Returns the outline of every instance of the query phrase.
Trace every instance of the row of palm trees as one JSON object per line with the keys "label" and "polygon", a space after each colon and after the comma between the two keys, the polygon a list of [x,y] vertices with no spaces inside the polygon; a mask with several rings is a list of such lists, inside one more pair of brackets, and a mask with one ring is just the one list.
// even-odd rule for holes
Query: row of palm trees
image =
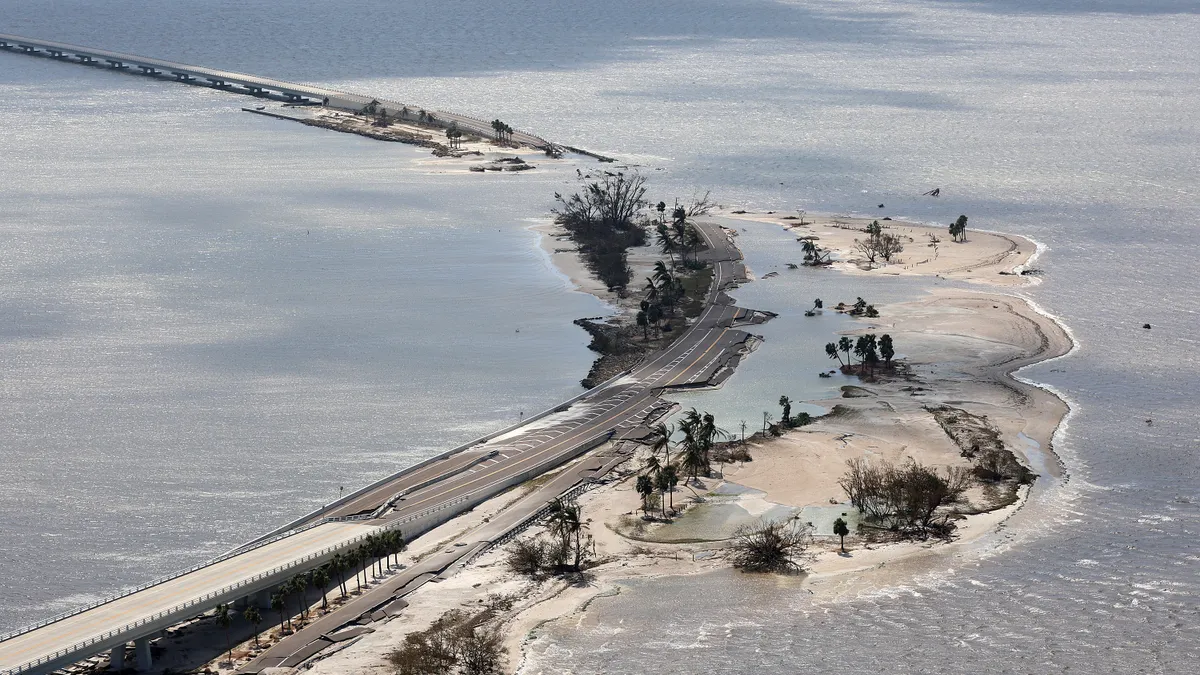
{"label": "row of palm trees", "polygon": [[[886,367],[890,366],[895,354],[893,341],[890,335],[885,334],[878,338],[873,334],[858,336],[857,340],[852,340],[848,337],[841,337],[837,343],[831,342],[826,344],[825,351],[829,358],[838,360],[841,366],[852,366],[851,351],[859,358],[859,369],[873,368],[882,359]],[[844,362],[840,353],[845,353],[846,357]]]}
{"label": "row of palm trees", "polygon": [[[660,493],[663,517],[667,516],[668,505],[673,510],[673,492],[681,474],[690,476],[685,484],[695,480],[699,476],[711,474],[711,459],[713,447],[718,440],[729,438],[729,434],[715,424],[715,417],[707,412],[702,414],[693,408],[685,412],[678,423],[669,426],[660,422],[652,430],[649,456],[635,485],[643,501],[643,511],[647,511],[650,496],[656,491]],[[672,443],[672,436],[681,431],[684,437],[677,443]],[[672,449],[677,453],[672,460]]]}
{"label": "row of palm trees", "polygon": [[[305,621],[309,615],[308,589],[313,588],[320,590],[322,611],[328,609],[327,592],[336,579],[343,600],[349,595],[346,585],[347,574],[353,572],[356,585],[355,593],[361,592],[362,586],[368,583],[367,574],[370,570],[373,579],[384,574],[384,566],[391,570],[395,558],[406,548],[406,542],[398,530],[385,530],[367,536],[359,546],[344,552],[335,554],[329,562],[313,570],[295,575],[279,586],[270,599],[270,608],[279,614],[281,635],[293,630],[292,618],[292,599],[299,595],[299,616]],[[229,630],[233,620],[231,604],[219,604],[215,609],[216,624],[224,630],[230,662],[232,663],[232,645],[229,638]],[[254,628],[254,643],[258,648],[262,613],[252,604],[241,613]]]}
{"label": "row of palm trees", "polygon": [[649,341],[649,331],[653,328],[656,336],[662,333],[664,320],[669,325],[679,301],[685,294],[682,279],[671,270],[664,261],[658,260],[653,275],[646,278],[645,296],[641,303],[641,308],[636,317],[636,324],[643,329],[645,339]]}
{"label": "row of palm trees", "polygon": [[512,127],[498,119],[496,119],[489,123],[494,132],[496,140],[501,141],[511,141],[512,135],[514,131]]}
{"label": "row of palm trees", "polygon": [[662,252],[670,257],[672,267],[675,267],[675,256],[678,252],[683,266],[688,266],[688,254],[691,253],[695,263],[695,255],[704,245],[705,241],[698,229],[689,219],[687,209],[677,204],[673,209],[671,222],[667,223],[665,215],[666,207],[665,202],[659,202],[656,208],[660,215],[656,228],[656,240]]}

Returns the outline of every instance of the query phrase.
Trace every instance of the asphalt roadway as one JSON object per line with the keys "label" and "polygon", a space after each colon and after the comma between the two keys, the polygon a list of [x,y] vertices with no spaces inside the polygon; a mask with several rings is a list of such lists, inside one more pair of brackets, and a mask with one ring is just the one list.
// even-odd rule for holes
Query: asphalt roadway
{"label": "asphalt roadway", "polygon": [[[318,514],[314,519],[381,512],[378,518],[348,522],[327,522],[180,577],[0,642],[0,672],[185,602],[299,558],[325,546],[438,509],[466,510],[472,506],[472,497],[490,493],[521,478],[542,474],[563,465],[611,436],[635,438],[645,435],[645,424],[663,410],[663,391],[718,383],[731,372],[749,336],[734,325],[755,322],[762,316],[736,307],[722,290],[745,278],[739,252],[716,225],[699,226],[710,248],[701,255],[714,265],[714,278],[704,311],[673,344],[631,372],[557,414],[403,475],[327,512]],[[452,573],[473,555],[585,479],[595,477],[620,460],[600,452],[589,455],[482,526],[464,534],[444,550],[399,573],[275,645],[241,670],[250,673],[275,665],[299,663],[332,642],[327,636],[343,627],[381,618],[406,594],[439,575]],[[404,495],[389,508],[382,508],[400,493]]]}

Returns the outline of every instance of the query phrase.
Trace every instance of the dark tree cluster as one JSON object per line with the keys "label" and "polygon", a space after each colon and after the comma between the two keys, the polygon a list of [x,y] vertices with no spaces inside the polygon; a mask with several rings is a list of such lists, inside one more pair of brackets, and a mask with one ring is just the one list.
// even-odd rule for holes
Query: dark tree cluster
{"label": "dark tree cluster", "polygon": [[857,297],[856,302],[849,306],[843,302],[839,302],[835,309],[836,311],[847,313],[852,316],[857,316],[867,318],[875,318],[879,317],[879,313],[875,306],[866,302],[862,297]]}
{"label": "dark tree cluster", "polygon": [[654,274],[646,279],[647,283],[644,288],[645,296],[641,303],[641,308],[636,317],[636,323],[642,329],[645,340],[649,341],[652,330],[657,338],[663,332],[672,331],[671,319],[675,317],[681,301],[686,294],[682,278],[671,270],[663,260],[656,261]]}
{"label": "dark tree cluster", "polygon": [[706,214],[714,207],[707,193],[703,197],[693,200],[685,206],[677,201],[671,211],[671,221],[667,221],[667,204],[660,201],[655,208],[659,215],[655,228],[657,236],[656,240],[663,253],[670,257],[672,267],[676,266],[675,254],[680,256],[679,263],[686,268],[698,268],[703,266],[696,258],[696,254],[706,248],[706,242],[692,220],[697,216]]}
{"label": "dark tree cluster", "polygon": [[462,131],[458,128],[457,123],[453,122],[447,127],[445,134],[452,149],[457,149],[461,147],[462,139],[464,135]]}
{"label": "dark tree cluster", "polygon": [[511,138],[514,131],[512,127],[498,119],[496,119],[489,123],[495,134],[496,141],[511,142]]}
{"label": "dark tree cluster", "polygon": [[591,271],[612,290],[623,292],[629,284],[632,274],[627,262],[627,248],[644,245],[646,241],[643,214],[645,206],[645,178],[636,172],[628,175],[621,173],[598,176],[584,176],[582,189],[568,198],[556,192],[555,221],[564,227],[578,245],[585,262]]}
{"label": "dark tree cluster", "polygon": [[[890,370],[895,353],[893,341],[890,335],[885,334],[877,338],[874,334],[865,334],[852,341],[850,337],[841,337],[838,342],[830,342],[825,345],[825,352],[830,359],[837,359],[844,372],[856,372],[861,375],[873,375],[880,366]],[[860,360],[856,366],[851,356],[851,353]],[[842,352],[847,356],[842,360]]]}
{"label": "dark tree cluster", "polygon": [[960,215],[954,223],[950,224],[949,229],[949,233],[952,237],[953,241],[962,243],[966,241],[966,234],[968,217],[965,215]]}
{"label": "dark tree cluster", "polygon": [[853,505],[870,522],[884,528],[910,536],[948,535],[953,528],[951,521],[954,514],[943,508],[961,502],[964,493],[975,483],[971,469],[964,467],[948,467],[940,473],[911,459],[900,466],[883,460],[871,461],[861,458],[848,460],[848,472],[838,481]]}

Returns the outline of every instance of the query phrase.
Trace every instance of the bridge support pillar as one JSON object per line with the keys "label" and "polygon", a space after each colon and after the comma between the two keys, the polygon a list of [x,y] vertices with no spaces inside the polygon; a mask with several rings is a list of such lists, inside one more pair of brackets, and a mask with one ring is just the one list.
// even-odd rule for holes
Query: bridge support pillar
{"label": "bridge support pillar", "polygon": [[124,669],[125,665],[125,657],[126,643],[123,643],[112,648],[110,652],[110,662],[109,669],[114,672],[118,672]]}
{"label": "bridge support pillar", "polygon": [[257,592],[254,597],[254,605],[263,610],[269,610],[273,588],[266,588],[268,589],[263,589]]}
{"label": "bridge support pillar", "polygon": [[152,666],[152,660],[150,646],[150,636],[140,638],[135,641],[136,661],[138,670],[145,671],[149,671]]}

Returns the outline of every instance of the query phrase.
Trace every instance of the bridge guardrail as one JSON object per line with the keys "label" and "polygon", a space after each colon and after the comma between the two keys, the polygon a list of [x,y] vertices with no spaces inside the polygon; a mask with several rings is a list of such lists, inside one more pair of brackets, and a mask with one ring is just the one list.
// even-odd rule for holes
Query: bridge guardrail
{"label": "bridge guardrail", "polygon": [[[0,672],[0,675],[18,675],[39,666],[76,653],[90,646],[127,633],[139,627],[178,614],[184,610],[212,601],[231,592],[287,570],[302,566],[306,563],[350,547],[377,533],[373,531],[362,534],[281,565],[171,607],[104,633],[73,644],[57,651]],[[473,494],[467,494],[450,501],[391,522],[379,527],[378,530],[399,529],[404,525],[421,519],[469,500]],[[329,519],[327,522],[343,522],[357,517]],[[80,610],[69,614],[79,614]]]}

